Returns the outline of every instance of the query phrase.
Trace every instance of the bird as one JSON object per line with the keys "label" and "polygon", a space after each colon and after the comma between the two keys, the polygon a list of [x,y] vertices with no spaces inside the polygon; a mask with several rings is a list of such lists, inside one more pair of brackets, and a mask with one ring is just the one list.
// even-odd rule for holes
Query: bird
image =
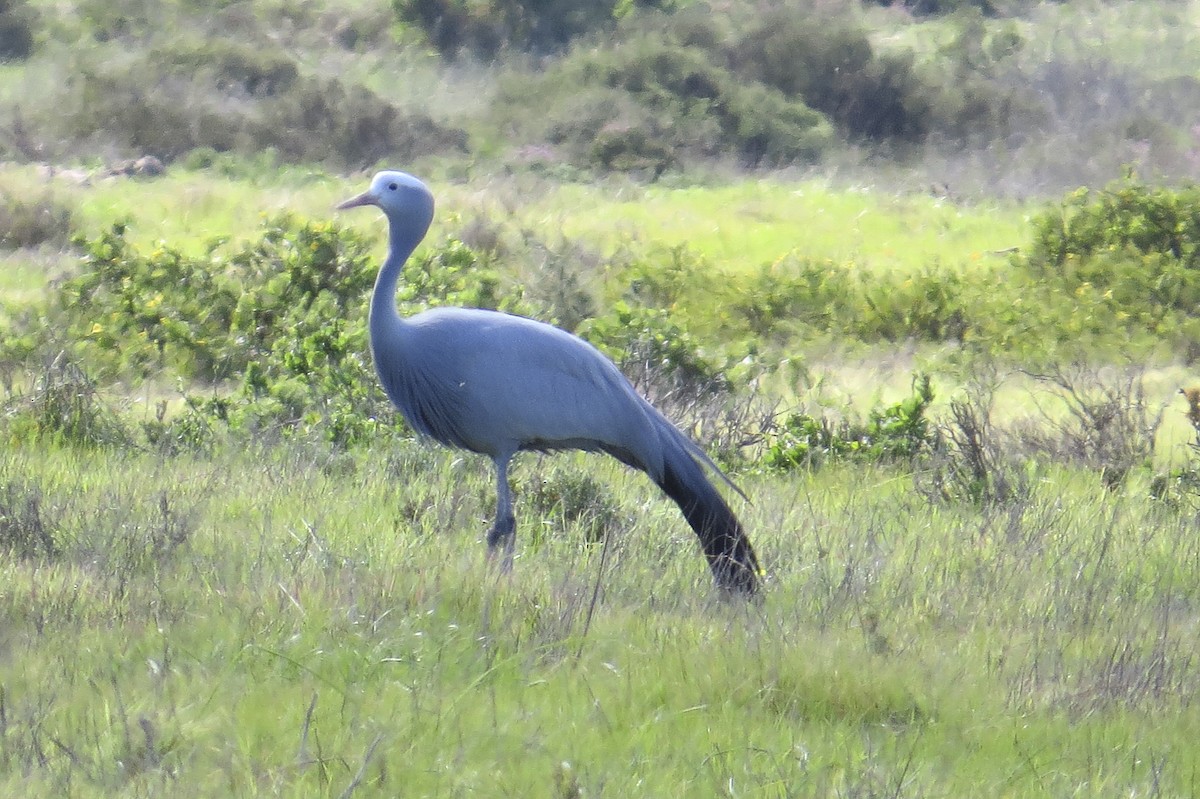
{"label": "bird", "polygon": [[493,310],[453,307],[434,308],[407,317],[400,315],[395,298],[403,266],[426,235],[434,216],[434,195],[420,179],[401,171],[382,171],[374,175],[367,190],[337,205],[338,211],[371,205],[382,211],[388,223],[388,251],[376,277],[368,313],[369,344],[377,375],[387,396],[417,433],[447,446],[485,455],[495,466],[497,500],[494,521],[486,536],[489,560],[501,557],[504,571],[511,570],[515,536],[514,502],[508,476],[511,460],[520,451],[582,450],[603,452],[648,475],[679,508],[697,536],[717,587],[730,595],[752,596],[760,592],[763,573],[745,530],[705,471],[709,470],[739,494],[746,497],[698,445],[641,396],[613,362],[583,338],[541,321]]}

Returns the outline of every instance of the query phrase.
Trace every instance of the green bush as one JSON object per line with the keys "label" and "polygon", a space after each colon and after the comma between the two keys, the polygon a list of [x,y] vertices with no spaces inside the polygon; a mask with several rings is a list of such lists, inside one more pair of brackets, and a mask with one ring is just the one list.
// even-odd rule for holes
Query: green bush
{"label": "green bush", "polygon": [[62,147],[107,144],[129,154],[152,154],[167,162],[199,148],[255,156],[270,150],[285,162],[323,162],[339,168],[365,168],[387,157],[406,161],[420,155],[466,149],[466,135],[460,130],[443,126],[420,113],[404,112],[364,87],[342,81],[301,75],[293,59],[277,46],[257,46],[216,38],[199,43],[183,43],[146,51],[135,51],[131,58],[93,63],[84,55],[52,114],[38,122],[47,138],[62,140]]}
{"label": "green bush", "polygon": [[1193,185],[1171,188],[1125,180],[1101,190],[1081,189],[1067,196],[1062,203],[1041,213],[1032,220],[1033,243],[1017,264],[1050,292],[1070,298],[1074,308],[1090,308],[1099,327],[1141,335],[1148,333],[1166,337],[1188,336],[1191,321],[1200,305],[1200,187]]}
{"label": "green bush", "polygon": [[858,299],[862,291],[853,276],[853,266],[825,260],[786,258],[774,263],[765,265],[730,284],[731,299],[730,304],[735,318],[744,319],[750,331],[756,336],[763,337],[777,333],[787,334],[806,327],[824,332],[845,331],[865,303]]}
{"label": "green bush", "polygon": [[[380,410],[381,400],[366,354],[365,312],[374,273],[363,238],[328,224],[303,223],[286,216],[266,221],[261,239],[229,257],[190,258],[166,249],[140,255],[127,240],[120,225],[85,245],[84,272],[62,285],[56,298],[57,312],[92,363],[102,364],[109,376],[146,377],[166,369],[190,382],[242,381],[236,399],[193,400],[189,412],[203,411],[224,421],[254,429],[282,425],[290,429],[319,427],[340,441],[363,433],[362,426]],[[157,436],[195,437],[197,430],[154,428]]]}
{"label": "green bush", "polygon": [[875,139],[920,140],[928,131],[930,123],[926,109],[918,105],[920,82],[913,69],[912,55],[877,55],[862,25],[845,14],[816,14],[810,9],[799,9],[793,4],[781,4],[769,10],[728,46],[728,57],[736,74],[762,82],[793,102],[800,101],[826,114],[851,136]]}
{"label": "green bush", "polygon": [[673,5],[671,0],[521,0],[393,0],[393,6],[402,21],[420,28],[434,47],[444,56],[457,56],[463,52],[484,60],[493,59],[504,49],[545,53],[558,50],[580,35],[612,25],[615,19],[635,7],[661,8]]}
{"label": "green bush", "polygon": [[37,17],[35,10],[24,0],[0,0],[0,62],[20,60],[26,59],[33,53],[35,44],[34,33]]}
{"label": "green bush", "polygon": [[433,307],[456,306],[497,310],[527,315],[530,310],[524,301],[521,286],[505,286],[487,254],[478,252],[459,240],[449,239],[440,246],[411,259],[404,266],[398,291],[398,302],[410,313]]}
{"label": "green bush", "polygon": [[0,196],[0,249],[12,249],[35,246],[45,243],[61,245],[67,243],[73,234],[74,222],[74,213],[70,206],[66,205],[50,192],[43,191],[34,195],[20,198],[7,192]]}
{"label": "green bush", "polygon": [[612,358],[638,389],[649,395],[652,401],[675,406],[687,406],[704,397],[718,397],[728,394],[733,388],[722,364],[704,354],[694,336],[679,324],[668,310],[631,305],[618,300],[606,313],[585,321],[580,327],[580,334]]}
{"label": "green bush", "polygon": [[652,169],[656,175],[683,158],[734,155],[749,166],[773,166],[815,160],[831,142],[831,129],[823,116],[803,103],[759,82],[738,80],[711,51],[671,40],[653,32],[630,31],[597,47],[577,47],[531,81],[527,75],[512,78],[502,84],[500,103],[515,124],[523,126],[529,135],[563,145],[574,161],[605,168]]}
{"label": "green bush", "polygon": [[747,274],[729,284],[730,304],[736,318],[744,319],[750,332],[757,336],[784,335],[810,330],[849,336],[865,341],[894,341],[912,339],[931,341],[962,340],[969,332],[977,333],[978,298],[985,293],[986,275],[969,277],[956,268],[930,268],[911,274],[896,275],[867,273],[851,264],[805,259],[787,258]]}
{"label": "green bush", "polygon": [[763,464],[769,468],[779,470],[819,467],[831,459],[847,458],[869,462],[891,463],[909,461],[932,448],[936,442],[936,434],[926,414],[934,398],[929,375],[916,375],[913,382],[913,394],[900,402],[870,411],[866,423],[850,420],[836,421],[803,413],[793,413],[785,418],[779,430],[769,438]]}
{"label": "green bush", "polygon": [[81,447],[87,449],[129,446],[133,440],[132,434],[113,407],[102,398],[94,381],[65,354],[61,352],[47,363],[37,366],[34,385],[28,393],[12,397],[3,407],[4,431],[10,445],[21,446],[53,444]]}
{"label": "green bush", "polygon": [[949,14],[973,9],[988,16],[998,15],[999,10],[993,0],[898,0],[872,0],[876,5],[887,6],[894,6],[899,5],[916,15],[934,15]]}
{"label": "green bush", "polygon": [[[552,466],[549,473],[539,478],[528,495],[533,511],[540,518],[550,517],[556,519],[559,529],[564,531],[573,524],[581,528],[588,543],[601,542],[621,521],[618,504],[609,489],[588,472]],[[534,544],[541,538],[539,532],[543,526],[534,527]]]}
{"label": "green bush", "polygon": [[[286,215],[265,221],[260,238],[228,255],[187,256],[163,247],[145,255],[131,245],[121,224],[80,246],[85,252],[82,273],[60,284],[52,304],[53,329],[63,329],[79,354],[105,379],[140,379],[172,374],[189,384],[211,384],[217,389],[212,396],[191,396],[182,416],[147,423],[145,430],[151,444],[171,450],[202,449],[211,441],[211,421],[256,433],[318,430],[339,443],[351,443],[379,430],[381,418],[392,418],[368,358],[366,313],[377,268],[364,238],[331,224],[304,222]],[[520,291],[507,291],[486,258],[455,239],[429,248],[406,265],[398,300],[403,314],[442,304],[525,311]],[[14,341],[36,338],[37,330],[14,331]],[[37,341],[27,344],[26,352],[39,350]]]}
{"label": "green bush", "polygon": [[1034,238],[1027,262],[1036,269],[1068,273],[1074,259],[1084,260],[1103,253],[1126,250],[1144,254],[1159,254],[1173,259],[1191,270],[1200,266],[1200,186],[1190,184],[1177,188],[1148,185],[1129,178],[1100,190],[1083,188],[1067,196],[1060,206],[1041,213],[1033,219]]}

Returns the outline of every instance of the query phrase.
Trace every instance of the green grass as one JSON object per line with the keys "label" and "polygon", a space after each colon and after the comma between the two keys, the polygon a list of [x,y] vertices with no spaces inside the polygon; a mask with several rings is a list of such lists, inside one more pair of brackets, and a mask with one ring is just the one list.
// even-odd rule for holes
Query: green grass
{"label": "green grass", "polygon": [[[1118,490],[1105,490],[1094,472],[1043,463],[1030,469],[1031,496],[984,508],[928,500],[911,472],[858,465],[787,474],[735,473],[753,501],[733,500],[770,574],[764,603],[746,606],[717,597],[690,530],[647,480],[600,456],[522,457],[515,468],[519,555],[511,578],[488,571],[482,540],[495,497],[487,460],[408,441],[344,452],[314,441],[222,441],[209,456],[162,456],[139,447],[96,451],[33,443],[19,432],[20,397],[4,396],[0,461],[0,796],[614,796],[1199,796],[1200,544],[1191,513],[1150,501],[1144,465]],[[854,169],[854,181],[787,175],[670,176],[650,187],[612,175],[587,185],[465,161],[391,165],[425,175],[439,198],[432,239],[493,225],[505,241],[566,239],[613,265],[686,247],[713,270],[685,274],[686,317],[703,322],[728,295],[713,283],[794,256],[875,274],[1006,268],[1001,251],[1025,245],[1029,205],[967,197],[892,190],[887,170]],[[315,168],[277,168],[267,155],[196,172],[176,163],[161,180],[55,180],[54,191],[86,236],[124,219],[138,248],[169,247],[198,256],[215,242],[253,240],[263,218],[283,212],[350,225],[384,245],[379,215],[335,213],[333,205],[364,187],[368,176],[334,177]],[[932,370],[941,413],[976,369],[960,345],[802,340],[799,335],[761,343],[757,358],[793,364],[763,378],[769,397],[858,415],[907,395],[914,371]],[[397,59],[377,43],[361,56],[332,46],[319,27],[289,32],[306,72],[349,75],[439,116],[477,125],[495,81],[476,66],[445,69],[410,47]],[[1038,6],[1021,32],[1059,27],[1068,46],[1162,74],[1189,73],[1188,26],[1198,4],[1179,6],[1108,3]],[[1188,464],[1195,435],[1174,392],[1191,370],[1159,362],[1146,373],[1150,403],[1170,402],[1154,465]],[[46,249],[5,254],[0,298],[24,304],[79,260],[76,252]],[[188,388],[165,372],[138,385],[101,387],[133,426]],[[1060,403],[1031,400],[1029,377],[1017,374],[997,393],[996,424],[1061,420]],[[65,68],[45,57],[38,65],[0,68],[0,98],[23,96]],[[949,25],[904,22],[894,43],[932,50]],[[46,181],[34,167],[0,166],[4,192],[41,191]],[[15,391],[32,390],[39,366],[3,363]],[[570,490],[589,510],[575,520],[554,502]],[[477,152],[503,149],[504,133],[491,129]],[[346,2],[347,13],[378,14],[379,3]],[[609,542],[587,543],[598,528]]]}
{"label": "green grass", "polygon": [[1200,553],[1189,523],[1067,475],[1050,476],[1031,502],[998,515],[924,504],[897,474],[872,470],[743,480],[756,503],[738,506],[772,576],[762,607],[723,603],[711,594],[701,558],[678,514],[645,480],[597,457],[554,459],[555,468],[595,471],[623,519],[606,555],[576,528],[533,513],[529,498],[551,461],[527,457],[518,470],[520,556],[511,579],[487,572],[480,539],[491,500],[486,461],[413,445],[351,457],[301,445],[203,460],[63,451],[5,452],[0,478],[21,497],[35,495],[63,554],[48,561],[4,559],[1,789],[29,796],[363,796],[488,794],[531,796],[800,795],[1195,795],[1197,654],[1194,630]]}
{"label": "green grass", "polygon": [[528,212],[535,220],[560,227],[566,235],[599,242],[614,251],[634,241],[669,247],[686,246],[723,268],[746,269],[772,263],[788,255],[836,262],[874,271],[915,270],[940,262],[970,264],[991,259],[995,253],[1025,243],[1024,216],[1020,208],[995,204],[969,205],[924,195],[899,196],[879,189],[838,187],[819,179],[790,182],[766,177],[713,187],[631,189],[607,196],[590,186],[569,185],[549,193]]}
{"label": "green grass", "polygon": [[[970,204],[924,195],[898,195],[879,189],[838,187],[825,180],[746,179],[715,186],[676,188],[645,187],[620,181],[596,184],[556,184],[518,179],[492,181],[485,194],[478,183],[463,185],[435,174],[426,178],[440,200],[431,236],[454,231],[462,220],[477,216],[499,224],[526,228],[547,238],[564,234],[607,252],[687,246],[721,267],[754,268],[792,254],[881,270],[911,270],[939,262],[969,264],[990,259],[997,252],[1025,243],[1025,208],[995,203]],[[227,178],[208,172],[173,169],[165,178],[149,181],[106,179],[71,188],[64,198],[78,204],[80,229],[93,232],[119,218],[131,221],[132,240],[145,248],[164,242],[183,251],[201,252],[211,240],[251,237],[263,216],[285,211],[313,218],[333,217],[335,204],[363,187],[366,176],[336,179],[318,172],[295,169],[242,178]],[[30,169],[9,167],[4,172],[7,184],[34,186],[37,180]],[[382,227],[378,220],[365,216],[338,218],[345,224],[374,232]]]}

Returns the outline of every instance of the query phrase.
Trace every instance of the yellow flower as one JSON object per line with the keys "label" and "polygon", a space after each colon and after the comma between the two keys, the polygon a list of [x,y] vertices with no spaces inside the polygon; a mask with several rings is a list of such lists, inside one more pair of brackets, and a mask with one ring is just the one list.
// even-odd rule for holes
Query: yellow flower
{"label": "yellow flower", "polygon": [[94,335],[99,334],[103,332],[103,327],[98,323],[94,323],[90,331],[90,335]]}

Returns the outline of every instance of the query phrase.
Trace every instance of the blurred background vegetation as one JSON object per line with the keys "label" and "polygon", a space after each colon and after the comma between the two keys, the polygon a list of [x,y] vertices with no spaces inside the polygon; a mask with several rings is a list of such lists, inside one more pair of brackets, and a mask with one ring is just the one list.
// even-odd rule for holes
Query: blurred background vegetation
{"label": "blurred background vegetation", "polygon": [[[544,319],[580,333],[617,360],[638,386],[731,463],[815,464],[813,451],[893,460],[919,454],[937,437],[925,421],[944,385],[960,385],[985,363],[1051,375],[1064,363],[1190,366],[1199,358],[1200,144],[1200,6],[1194,2],[838,2],[774,0],[745,4],[675,0],[333,0],[300,2],[88,1],[75,4],[2,0],[0,29],[0,246],[11,255],[0,321],[0,365],[17,440],[61,436],[60,382],[91,398],[91,379],[121,395],[134,387],[167,403],[137,435],[159,446],[205,449],[221,429],[269,435],[316,432],[343,446],[396,426],[371,374],[362,325],[379,227],[308,222],[296,212],[328,209],[351,175],[390,165],[428,176],[449,206],[405,275],[400,303],[407,313],[442,302],[504,309]],[[897,364],[891,387],[913,398],[883,401],[877,385],[835,423],[797,403],[821,389],[821,364],[844,361],[847,351]],[[212,221],[208,239],[187,226],[196,216]],[[162,221],[157,237],[138,237],[138,227]],[[263,219],[245,212],[273,194]]]}
{"label": "blurred background vegetation", "polygon": [[1147,177],[1194,178],[1200,165],[1194,109],[1200,99],[1194,5],[1176,0],[1140,3],[981,0],[839,3],[805,0],[728,3],[679,0],[330,0],[319,2],[93,0],[67,5],[31,0],[2,0],[0,9],[0,159],[74,163],[151,155],[168,164],[212,165],[232,155],[280,163],[307,163],[341,171],[439,156],[464,164],[552,170],[567,178],[619,170],[650,178],[714,168],[873,167],[881,161],[905,165],[950,191],[1035,197],[1112,180],[1127,163]]}
{"label": "blurred background vegetation", "polygon": [[[0,794],[37,796],[436,795],[1195,796],[1200,616],[1200,185],[1200,0],[260,0],[0,0],[0,586]],[[769,601],[752,609],[713,603],[692,535],[649,483],[607,458],[524,457],[513,471],[522,553],[512,580],[485,573],[480,539],[495,493],[485,462],[415,440],[377,386],[366,341],[365,312],[386,233],[378,214],[334,212],[381,165],[427,178],[440,206],[430,235],[406,265],[396,303],[406,315],[440,303],[495,308],[544,319],[593,341],[754,498],[735,505],[768,569]]]}

